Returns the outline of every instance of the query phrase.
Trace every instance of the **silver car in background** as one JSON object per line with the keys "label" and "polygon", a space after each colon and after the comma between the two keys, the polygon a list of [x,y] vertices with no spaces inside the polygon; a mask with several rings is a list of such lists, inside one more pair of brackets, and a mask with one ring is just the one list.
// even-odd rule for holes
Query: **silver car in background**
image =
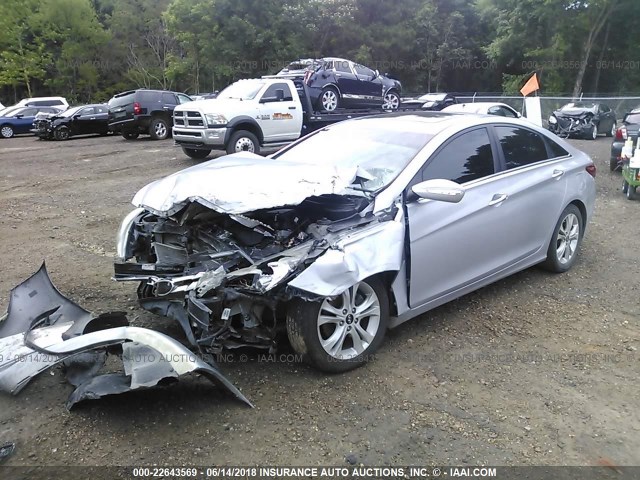
{"label": "silver car in background", "polygon": [[138,295],[143,308],[178,320],[192,346],[209,351],[250,346],[273,351],[277,346],[278,332],[285,329],[292,347],[314,366],[325,371],[342,372],[363,364],[381,343],[387,330],[438,306],[537,263],[556,273],[572,268],[595,204],[595,166],[588,156],[547,131],[522,120],[490,116],[431,113],[395,113],[347,121],[316,131],[267,159],[245,152],[205,162],[145,186],[132,200],[137,209],[126,217],[119,232],[115,279],[139,282]]}

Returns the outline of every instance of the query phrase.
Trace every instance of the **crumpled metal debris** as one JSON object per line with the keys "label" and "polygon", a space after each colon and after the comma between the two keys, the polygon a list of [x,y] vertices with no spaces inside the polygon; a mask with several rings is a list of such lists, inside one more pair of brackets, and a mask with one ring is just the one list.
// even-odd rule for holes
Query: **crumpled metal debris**
{"label": "crumpled metal debris", "polygon": [[[107,395],[150,387],[176,379],[188,373],[199,373],[223,388],[251,407],[249,400],[213,366],[205,362],[177,341],[157,331],[129,326],[124,314],[118,312],[105,314],[96,317],[61,294],[52,283],[43,264],[39,271],[11,291],[8,314],[0,324],[0,390],[13,394],[19,393],[35,376],[57,364],[64,362],[67,379],[76,389],[67,400],[67,407],[71,408],[80,401],[99,398]],[[109,351],[122,349],[123,372],[98,375]]]}
{"label": "crumpled metal debris", "polygon": [[1,463],[9,457],[14,452],[15,448],[15,443],[11,442],[8,442],[1,445],[0,446],[0,463]]}

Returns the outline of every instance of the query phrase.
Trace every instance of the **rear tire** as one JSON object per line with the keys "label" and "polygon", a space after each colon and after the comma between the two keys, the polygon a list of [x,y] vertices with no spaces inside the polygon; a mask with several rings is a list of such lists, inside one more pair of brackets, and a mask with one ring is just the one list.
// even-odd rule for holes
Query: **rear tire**
{"label": "rear tire", "polygon": [[592,127],[588,134],[587,133],[586,139],[591,140],[596,140],[598,135],[598,127],[594,124],[592,124]]}
{"label": "rear tire", "polygon": [[616,132],[616,124],[614,121],[612,128],[610,132],[607,132],[606,136],[608,137],[612,137],[615,136]]}
{"label": "rear tire", "polygon": [[389,304],[386,288],[377,278],[373,277],[356,284],[339,295],[314,302],[307,301],[297,298],[288,304],[286,321],[287,333],[292,347],[309,364],[322,371],[335,373],[344,372],[359,367],[368,361],[383,341],[388,326],[389,316]]}
{"label": "rear tire", "polygon": [[637,186],[627,185],[626,198],[631,201],[636,200],[637,196],[636,187]]}
{"label": "rear tire", "polygon": [[124,131],[126,132],[122,132],[122,137],[127,140],[134,140],[138,138],[139,137],[139,133],[137,132],[128,132]]}
{"label": "rear tire", "polygon": [[168,124],[166,120],[162,118],[154,118],[151,122],[149,128],[149,134],[153,140],[163,140],[169,137],[170,131]]}
{"label": "rear tire", "polygon": [[611,157],[609,163],[610,171],[615,171],[618,167],[618,163],[617,158],[613,157]]}
{"label": "rear tire", "polygon": [[203,159],[207,157],[211,152],[211,150],[204,150],[187,148],[183,147],[182,149],[185,154],[189,157],[193,159]]}
{"label": "rear tire", "polygon": [[568,271],[576,261],[584,230],[582,214],[578,208],[574,205],[570,204],[563,211],[554,229],[549,245],[546,259],[542,265],[545,269],[555,273],[562,273]]}
{"label": "rear tire", "polygon": [[260,145],[256,136],[251,132],[244,130],[238,130],[232,134],[227,145],[226,150],[228,154],[238,153],[244,151],[254,153],[260,155]]}
{"label": "rear tire", "polygon": [[340,97],[336,89],[332,87],[325,87],[322,91],[319,100],[319,106],[322,111],[328,112],[332,112],[339,108],[340,102]]}

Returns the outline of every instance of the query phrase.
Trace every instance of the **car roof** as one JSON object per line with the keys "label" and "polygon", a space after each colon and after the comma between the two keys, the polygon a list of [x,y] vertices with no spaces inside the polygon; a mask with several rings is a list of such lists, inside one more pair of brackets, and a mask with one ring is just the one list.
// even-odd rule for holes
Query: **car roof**
{"label": "car roof", "polygon": [[489,108],[499,106],[508,108],[514,110],[512,106],[499,102],[471,102],[467,103],[460,103],[453,105],[451,105],[443,109],[443,111],[450,112],[477,112],[480,110],[488,110]]}

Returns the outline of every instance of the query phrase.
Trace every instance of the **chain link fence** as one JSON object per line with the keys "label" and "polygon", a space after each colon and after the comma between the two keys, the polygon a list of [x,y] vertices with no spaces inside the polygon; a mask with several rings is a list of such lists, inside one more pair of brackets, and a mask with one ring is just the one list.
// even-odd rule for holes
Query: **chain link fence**
{"label": "chain link fence", "polygon": [[[585,103],[602,103],[607,105],[616,113],[616,117],[620,123],[626,113],[635,108],[640,108],[640,96],[626,97],[606,97],[584,96],[576,99],[568,96],[552,96],[546,97],[540,96],[543,125],[546,125],[547,120],[553,111],[570,102],[579,101]],[[458,103],[487,102],[496,102],[505,103],[523,114],[523,109],[524,101],[522,96],[511,96],[480,94],[455,95]]]}

